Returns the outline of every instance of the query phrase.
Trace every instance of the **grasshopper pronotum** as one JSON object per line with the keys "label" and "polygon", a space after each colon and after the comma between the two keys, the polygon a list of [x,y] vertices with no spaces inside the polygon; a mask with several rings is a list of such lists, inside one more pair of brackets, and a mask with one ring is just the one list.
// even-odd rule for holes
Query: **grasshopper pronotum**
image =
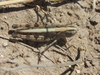
{"label": "grasshopper pronotum", "polygon": [[62,24],[60,25],[54,24],[50,24],[52,25],[48,25],[44,27],[45,26],[37,27],[32,26],[28,25],[25,25],[24,27],[16,25],[13,25],[13,28],[15,28],[14,33],[11,35],[14,37],[20,38],[24,39],[31,40],[39,42],[43,42],[52,40],[62,38],[67,36],[68,37],[69,37],[75,34],[77,31],[76,27],[73,25],[66,25]]}

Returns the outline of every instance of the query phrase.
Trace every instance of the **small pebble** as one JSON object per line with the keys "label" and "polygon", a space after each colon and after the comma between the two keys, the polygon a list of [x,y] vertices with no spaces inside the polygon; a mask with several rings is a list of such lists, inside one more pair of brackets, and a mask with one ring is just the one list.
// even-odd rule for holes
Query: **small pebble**
{"label": "small pebble", "polygon": [[71,68],[71,65],[67,66],[70,68]]}
{"label": "small pebble", "polygon": [[80,70],[76,70],[77,73],[80,73]]}
{"label": "small pebble", "polygon": [[86,61],[86,63],[87,67],[91,67],[91,65],[89,61]]}
{"label": "small pebble", "polygon": [[2,54],[1,57],[4,57]]}
{"label": "small pebble", "polygon": [[3,44],[3,47],[7,47],[8,45],[7,41],[6,43],[5,41]]}
{"label": "small pebble", "polygon": [[7,16],[4,16],[4,19],[7,19]]}

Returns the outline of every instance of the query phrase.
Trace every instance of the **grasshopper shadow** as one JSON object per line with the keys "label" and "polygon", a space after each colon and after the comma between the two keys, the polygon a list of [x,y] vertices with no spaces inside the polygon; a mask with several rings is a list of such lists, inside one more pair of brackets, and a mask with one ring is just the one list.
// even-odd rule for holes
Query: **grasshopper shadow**
{"label": "grasshopper shadow", "polygon": [[[46,45],[47,46],[53,42],[53,40],[45,42],[36,42],[28,40],[21,40],[23,41],[19,41],[26,44],[30,46],[38,49],[40,47]],[[64,39],[60,38],[62,39],[60,39],[56,41],[58,42],[54,43],[62,47],[63,46],[66,44],[66,40],[65,42]],[[55,44],[51,45],[54,46],[54,45]]]}

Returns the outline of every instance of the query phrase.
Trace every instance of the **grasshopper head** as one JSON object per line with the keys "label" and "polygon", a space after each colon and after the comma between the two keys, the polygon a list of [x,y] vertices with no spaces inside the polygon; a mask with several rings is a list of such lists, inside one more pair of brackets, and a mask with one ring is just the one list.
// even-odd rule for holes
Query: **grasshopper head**
{"label": "grasshopper head", "polygon": [[75,25],[67,25],[66,28],[66,37],[70,37],[77,33],[77,29]]}

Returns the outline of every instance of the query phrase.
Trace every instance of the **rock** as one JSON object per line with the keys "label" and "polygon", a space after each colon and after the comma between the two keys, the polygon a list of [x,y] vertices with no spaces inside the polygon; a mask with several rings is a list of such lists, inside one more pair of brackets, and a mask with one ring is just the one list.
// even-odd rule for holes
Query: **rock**
{"label": "rock", "polygon": [[100,36],[94,38],[96,39],[98,44],[100,44]]}
{"label": "rock", "polygon": [[86,61],[85,63],[85,67],[91,67],[90,61]]}
{"label": "rock", "polygon": [[7,41],[6,43],[5,41],[3,44],[3,47],[7,47],[8,45]]}
{"label": "rock", "polygon": [[76,71],[79,75],[80,71],[80,70],[76,70]]}

